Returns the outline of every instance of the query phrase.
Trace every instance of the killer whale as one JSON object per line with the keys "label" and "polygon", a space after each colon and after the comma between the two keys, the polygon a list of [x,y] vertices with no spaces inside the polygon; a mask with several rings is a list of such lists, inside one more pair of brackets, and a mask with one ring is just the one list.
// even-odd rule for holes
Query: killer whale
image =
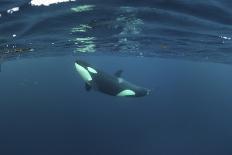
{"label": "killer whale", "polygon": [[82,60],[79,59],[75,61],[75,66],[76,70],[84,81],[85,81],[85,87],[88,92],[92,89],[96,90],[103,93],[114,96],[131,97],[140,97],[145,96],[150,94],[150,90],[146,88],[141,87],[131,83],[122,78],[121,79],[122,70],[118,70],[114,75],[110,75],[100,70],[86,62]]}

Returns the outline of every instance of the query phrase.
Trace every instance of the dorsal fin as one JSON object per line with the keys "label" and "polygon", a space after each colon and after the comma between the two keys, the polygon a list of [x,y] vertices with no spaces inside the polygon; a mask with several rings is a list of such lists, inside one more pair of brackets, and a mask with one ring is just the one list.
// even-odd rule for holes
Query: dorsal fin
{"label": "dorsal fin", "polygon": [[114,75],[117,77],[121,77],[121,75],[123,71],[124,70],[120,70],[116,71]]}

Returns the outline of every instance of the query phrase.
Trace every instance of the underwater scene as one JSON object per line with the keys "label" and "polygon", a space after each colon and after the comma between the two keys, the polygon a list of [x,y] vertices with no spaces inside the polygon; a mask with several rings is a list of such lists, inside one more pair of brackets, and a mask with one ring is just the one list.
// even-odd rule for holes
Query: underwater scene
{"label": "underwater scene", "polygon": [[232,155],[232,25],[232,0],[109,0],[105,1],[101,0],[0,0],[0,155]]}

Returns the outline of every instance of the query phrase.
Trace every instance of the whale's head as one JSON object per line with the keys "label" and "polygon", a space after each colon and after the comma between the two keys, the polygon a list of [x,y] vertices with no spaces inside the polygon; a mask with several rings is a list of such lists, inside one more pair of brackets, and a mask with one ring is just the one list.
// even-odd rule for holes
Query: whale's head
{"label": "whale's head", "polygon": [[97,70],[91,67],[91,65],[90,65],[84,61],[80,60],[76,60],[75,65],[76,70],[84,81],[88,83],[90,83],[91,82],[93,78],[92,76],[93,74],[97,74]]}
{"label": "whale's head", "polygon": [[135,96],[136,97],[141,97],[146,96],[151,94],[151,90],[146,88],[140,88],[136,91]]}
{"label": "whale's head", "polygon": [[132,89],[128,88],[121,91],[117,94],[117,96],[132,97],[141,97],[149,95],[151,92],[151,90],[146,88],[136,87],[138,88]]}

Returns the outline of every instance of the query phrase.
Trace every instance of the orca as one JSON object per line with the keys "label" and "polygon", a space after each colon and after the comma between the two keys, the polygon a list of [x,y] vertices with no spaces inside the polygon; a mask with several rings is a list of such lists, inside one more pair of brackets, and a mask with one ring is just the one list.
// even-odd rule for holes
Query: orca
{"label": "orca", "polygon": [[75,66],[76,70],[84,81],[85,81],[85,87],[86,91],[90,91],[92,89],[96,90],[103,93],[113,96],[130,97],[140,97],[145,96],[150,94],[151,90],[146,88],[141,87],[131,83],[122,78],[121,75],[123,71],[122,70],[118,70],[114,75],[110,75],[94,67],[86,62],[82,60],[79,59],[75,61]]}

